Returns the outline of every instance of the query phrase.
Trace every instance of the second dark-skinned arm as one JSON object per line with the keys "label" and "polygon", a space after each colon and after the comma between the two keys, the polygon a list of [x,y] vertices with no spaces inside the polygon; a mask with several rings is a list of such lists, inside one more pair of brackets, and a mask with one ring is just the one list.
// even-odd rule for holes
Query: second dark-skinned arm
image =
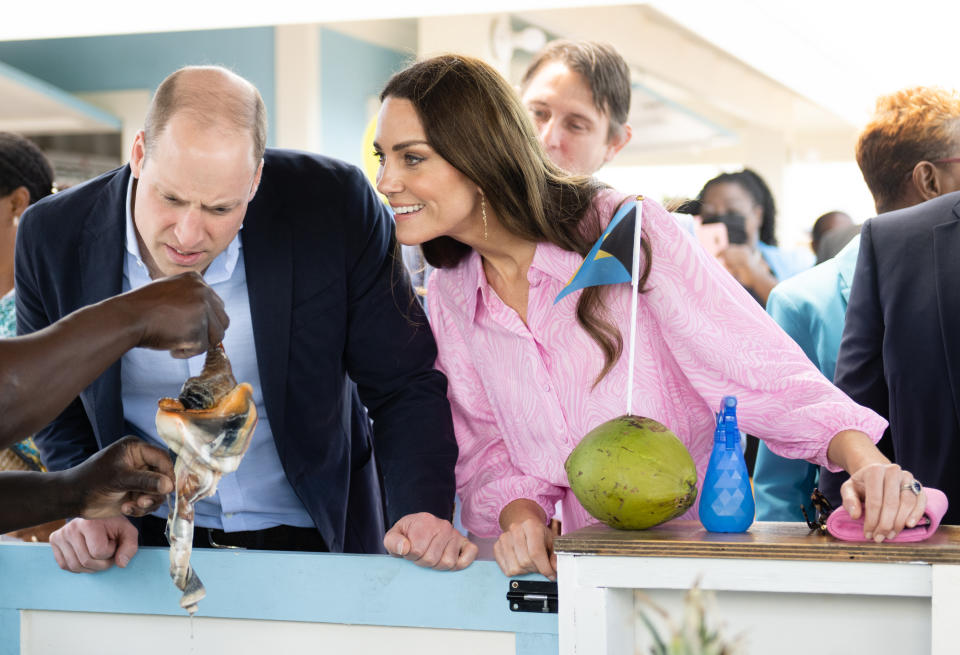
{"label": "second dark-skinned arm", "polygon": [[106,518],[120,515],[141,516],[158,507],[173,488],[173,466],[167,453],[134,437],[126,437],[94,455],[79,465],[64,471],[46,473],[34,472],[0,472],[0,498],[6,499],[0,509],[0,534],[57,519],[78,516],[86,518]]}

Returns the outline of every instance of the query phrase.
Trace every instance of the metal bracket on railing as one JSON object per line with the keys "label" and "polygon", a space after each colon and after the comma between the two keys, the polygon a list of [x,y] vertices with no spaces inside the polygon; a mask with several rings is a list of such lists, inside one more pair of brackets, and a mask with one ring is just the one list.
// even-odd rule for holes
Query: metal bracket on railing
{"label": "metal bracket on railing", "polygon": [[520,612],[549,613],[558,613],[558,590],[556,582],[517,580],[510,580],[508,591],[506,595],[511,611]]}

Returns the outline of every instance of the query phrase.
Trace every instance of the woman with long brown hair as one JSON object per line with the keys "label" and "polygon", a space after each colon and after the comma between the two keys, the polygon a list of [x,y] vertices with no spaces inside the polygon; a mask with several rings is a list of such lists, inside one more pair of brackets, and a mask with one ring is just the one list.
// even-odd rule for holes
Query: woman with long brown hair
{"label": "woman with long brown hair", "polygon": [[[562,503],[564,531],[580,528],[592,520],[570,492],[563,466],[565,458],[587,431],[622,412],[629,363],[622,357],[623,335],[629,330],[629,286],[590,287],[552,304],[625,197],[590,178],[569,176],[549,162],[512,87],[488,64],[468,57],[447,54],[418,63],[393,76],[384,90],[374,147],[380,160],[378,187],[394,209],[399,242],[422,245],[426,260],[437,269],[429,280],[430,321],[438,344],[437,366],[446,373],[460,452],[456,479],[466,527],[481,537],[497,537],[494,556],[507,575],[536,571],[551,577],[556,573],[548,522],[557,501]],[[855,404],[830,384],[730,275],[701,249],[656,202],[642,201],[643,258],[633,412],[656,419],[674,431],[690,450],[702,482],[712,443],[714,412],[724,394],[738,395],[741,428],[764,437],[774,452],[852,472],[845,499],[853,516],[865,509],[867,537],[886,539],[921,517],[926,496],[901,489],[914,478],[884,458],[873,444],[886,426],[881,417]]]}

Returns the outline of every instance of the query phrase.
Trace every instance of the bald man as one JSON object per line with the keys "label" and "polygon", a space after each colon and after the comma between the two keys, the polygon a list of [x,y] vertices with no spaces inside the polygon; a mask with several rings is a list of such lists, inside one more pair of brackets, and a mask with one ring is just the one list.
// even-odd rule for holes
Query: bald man
{"label": "bald man", "polygon": [[[476,550],[450,524],[457,453],[443,375],[432,368],[437,348],[400,265],[394,258],[393,222],[358,168],[320,156],[266,148],[266,119],[262,97],[248,81],[219,67],[190,67],[171,74],[157,89],[127,165],[37,205],[20,231],[16,264],[19,331],[40,330],[74,307],[184,271],[198,271],[223,300],[232,325],[223,342],[237,379],[252,383],[260,421],[239,470],[222,478],[217,494],[196,504],[195,548],[216,545],[282,550],[391,552],[430,567],[450,569],[468,566]],[[91,385],[35,439],[51,469],[67,468],[111,443],[121,432],[132,432],[159,445],[153,424],[159,397],[175,397],[184,380],[201,372],[203,357],[175,363],[146,351],[132,351]],[[138,530],[125,518],[74,520],[50,537],[59,566],[75,572],[98,571],[129,560],[138,548]],[[164,545],[165,507],[142,520],[140,545]],[[353,380],[374,424],[356,415]],[[384,504],[377,488],[377,464],[383,481]],[[393,527],[386,535],[382,507]]]}

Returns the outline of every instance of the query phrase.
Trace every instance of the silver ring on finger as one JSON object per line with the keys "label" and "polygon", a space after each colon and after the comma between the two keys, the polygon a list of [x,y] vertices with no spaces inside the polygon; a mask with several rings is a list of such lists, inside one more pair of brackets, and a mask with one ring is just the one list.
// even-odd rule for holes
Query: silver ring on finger
{"label": "silver ring on finger", "polygon": [[901,485],[901,491],[911,491],[914,495],[919,496],[922,490],[922,485],[918,480],[914,479],[909,483],[905,483]]}

